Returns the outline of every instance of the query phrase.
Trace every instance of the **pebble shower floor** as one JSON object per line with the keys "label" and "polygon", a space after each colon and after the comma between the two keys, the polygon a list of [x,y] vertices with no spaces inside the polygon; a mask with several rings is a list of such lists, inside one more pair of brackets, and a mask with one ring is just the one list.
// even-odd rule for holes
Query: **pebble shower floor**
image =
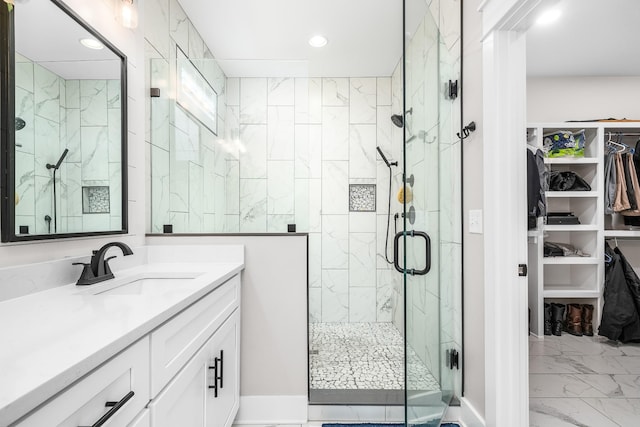
{"label": "pebble shower floor", "polygon": [[[402,336],[392,323],[310,323],[310,388],[316,390],[336,389],[341,390],[403,390],[404,374],[404,344]],[[439,390],[438,382],[414,352],[410,348],[407,356],[410,382],[409,390],[435,391]]]}

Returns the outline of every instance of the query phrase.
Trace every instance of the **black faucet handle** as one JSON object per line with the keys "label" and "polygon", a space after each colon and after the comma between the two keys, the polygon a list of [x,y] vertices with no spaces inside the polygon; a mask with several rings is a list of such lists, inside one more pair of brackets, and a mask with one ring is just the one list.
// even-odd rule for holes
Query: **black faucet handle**
{"label": "black faucet handle", "polygon": [[114,255],[114,256],[109,257],[104,260],[104,271],[105,275],[109,275],[113,276],[113,274],[110,268],[108,261],[114,258],[116,258],[118,257]]}
{"label": "black faucet handle", "polygon": [[83,269],[79,279],[76,283],[76,285],[88,285],[93,283],[92,279],[95,279],[95,276],[91,267],[91,263],[74,262],[72,265],[83,265]]}

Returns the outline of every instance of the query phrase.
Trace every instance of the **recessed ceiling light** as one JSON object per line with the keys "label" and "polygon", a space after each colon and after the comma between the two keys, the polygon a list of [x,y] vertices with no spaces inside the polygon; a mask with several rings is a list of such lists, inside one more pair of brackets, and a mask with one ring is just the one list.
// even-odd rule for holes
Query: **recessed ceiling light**
{"label": "recessed ceiling light", "polygon": [[559,9],[549,9],[541,14],[537,19],[536,22],[539,25],[547,25],[552,23],[556,21],[561,15],[561,10]]}
{"label": "recessed ceiling light", "polygon": [[88,48],[96,50],[100,50],[104,48],[104,45],[99,41],[95,39],[91,38],[84,38],[79,40],[82,45]]}
{"label": "recessed ceiling light", "polygon": [[327,38],[321,35],[317,35],[312,37],[309,39],[309,44],[313,47],[321,47],[325,46],[328,42]]}

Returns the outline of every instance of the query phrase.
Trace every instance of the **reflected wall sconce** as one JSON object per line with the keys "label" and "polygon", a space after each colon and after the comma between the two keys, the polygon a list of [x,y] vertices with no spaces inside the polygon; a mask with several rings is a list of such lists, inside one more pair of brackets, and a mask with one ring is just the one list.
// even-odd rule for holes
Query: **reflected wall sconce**
{"label": "reflected wall sconce", "polygon": [[115,15],[116,19],[122,26],[126,28],[133,29],[137,28],[138,24],[138,13],[137,6],[134,2],[134,0],[115,0]]}

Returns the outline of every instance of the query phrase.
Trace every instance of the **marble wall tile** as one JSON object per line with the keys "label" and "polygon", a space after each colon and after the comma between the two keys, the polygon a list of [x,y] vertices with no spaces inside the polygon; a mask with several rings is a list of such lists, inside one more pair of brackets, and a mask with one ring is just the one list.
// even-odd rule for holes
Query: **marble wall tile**
{"label": "marble wall tile", "polygon": [[294,106],[295,92],[295,82],[294,78],[268,78],[268,106]]}
{"label": "marble wall tile", "polygon": [[227,106],[240,106],[240,78],[234,77],[236,78],[228,77],[226,80],[226,100]]}
{"label": "marble wall tile", "polygon": [[144,37],[163,57],[168,59],[170,55],[169,10],[169,0],[146,0],[144,3]]}
{"label": "marble wall tile", "polygon": [[[376,281],[376,259],[375,254],[376,244],[375,246],[376,237],[376,233],[357,233],[349,232],[349,280],[350,288],[360,286],[375,287]],[[375,303],[371,304],[372,312],[375,313]]]}
{"label": "marble wall tile", "polygon": [[295,125],[295,174],[296,178],[320,178],[322,174],[322,130],[321,125]]}
{"label": "marble wall tile", "polygon": [[240,178],[240,232],[264,232],[267,227],[267,179],[246,179]]}
{"label": "marble wall tile", "polygon": [[29,153],[34,154],[34,126],[35,122],[34,109],[34,96],[32,92],[29,92],[19,87],[16,87],[15,92],[15,115],[22,118],[26,124],[22,130],[15,132],[16,153],[17,152]]}
{"label": "marble wall tile", "polygon": [[[189,186],[188,190],[189,200],[189,232],[203,232],[203,214],[204,210],[203,201],[204,190],[203,185],[203,168],[200,166],[189,162]],[[209,183],[210,186],[215,183]]]}
{"label": "marble wall tile", "polygon": [[[309,273],[309,288],[319,288],[322,284],[322,269],[321,265],[322,247],[322,233],[309,233]],[[311,262],[313,260],[316,262]]]}
{"label": "marble wall tile", "polygon": [[240,155],[240,178],[267,178],[267,125],[242,125],[240,129],[240,142],[241,146]]}
{"label": "marble wall tile", "polygon": [[81,126],[104,126],[108,125],[107,114],[107,86],[105,80],[82,80],[80,83],[80,94]]}
{"label": "marble wall tile", "polygon": [[322,269],[345,269],[348,278],[348,271],[346,271],[349,265],[349,244],[348,221],[348,215],[326,215],[322,214]]}
{"label": "marble wall tile", "polygon": [[121,109],[121,83],[119,79],[117,80],[106,80],[107,86],[107,108],[112,109]]}
{"label": "marble wall tile", "polygon": [[240,232],[239,224],[240,220],[240,216],[238,215],[225,215],[225,221],[224,232],[231,233],[236,233]]}
{"label": "marble wall tile", "polygon": [[154,98],[150,98],[151,117],[150,142],[158,147],[168,150],[170,138],[170,108],[171,110],[170,90],[168,85],[169,79],[169,65],[167,61],[163,59],[153,59],[150,61],[151,83],[151,87],[155,87],[160,89],[160,97]]}
{"label": "marble wall tile", "polygon": [[323,106],[349,106],[349,95],[350,91],[349,86],[349,78],[322,78],[322,102]]}
{"label": "marble wall tile", "polygon": [[16,151],[15,156],[15,188],[16,194],[19,198],[19,202],[15,207],[15,212],[16,216],[31,216],[35,214],[35,182],[34,165],[35,163],[33,154]]}
{"label": "marble wall tile", "polygon": [[[36,176],[50,176],[49,170],[45,167],[47,163],[56,163],[61,154],[59,147],[60,143],[59,139],[60,131],[58,122],[49,120],[36,115],[34,120],[35,132],[34,139],[39,142],[34,146],[35,162],[35,172]],[[103,143],[106,150],[106,132],[105,133]]]}
{"label": "marble wall tile", "polygon": [[349,231],[352,233],[376,233],[376,212],[349,212]]}
{"label": "marble wall tile", "polygon": [[268,113],[267,136],[267,158],[270,160],[294,160],[295,133],[294,120],[294,107],[290,106],[268,106]]}
{"label": "marble wall tile", "polygon": [[[82,163],[66,163],[64,168],[61,168],[62,174],[61,184],[62,194],[61,199],[67,201],[75,201],[72,203],[66,203],[62,205],[66,216],[71,217],[80,217],[80,225],[81,227],[82,208],[82,204],[77,201],[82,201],[82,187],[83,183],[82,178]],[[71,227],[72,223],[70,220],[67,224]],[[82,228],[77,228],[74,230],[78,230]]]}
{"label": "marble wall tile", "polygon": [[213,180],[214,185],[212,186],[206,183],[209,187],[213,187],[212,194],[206,192],[206,186],[205,189],[205,197],[209,196],[215,200],[214,210],[215,208],[215,215],[213,228],[204,229],[207,231],[219,232],[224,229],[225,225],[225,194],[226,178],[222,175],[215,174],[215,175],[209,177],[209,182]]}
{"label": "marble wall tile", "polygon": [[184,52],[187,52],[189,47],[189,21],[186,14],[177,0],[169,0],[169,35]]}
{"label": "marble wall tile", "polygon": [[64,142],[69,150],[65,161],[70,162],[82,162],[82,143],[81,136],[80,113],[80,109],[72,109],[66,108],[66,121],[65,125],[66,129],[66,138]]}
{"label": "marble wall tile", "polygon": [[376,78],[352,78],[349,79],[350,93],[349,103],[350,119],[350,124],[376,124],[377,88]]}
{"label": "marble wall tile", "polygon": [[348,201],[349,188],[348,187],[349,182],[348,177],[348,162],[344,161],[323,161],[322,182],[322,214],[348,214],[349,210]]}
{"label": "marble wall tile", "polygon": [[[392,131],[395,126],[393,124],[390,118],[394,113],[391,106],[378,106],[377,109],[376,134],[376,140],[377,146],[379,146],[389,161],[398,161],[398,158],[394,158],[393,153]],[[376,150],[376,158],[381,161],[382,159]]]}
{"label": "marble wall tile", "polygon": [[376,309],[377,311],[376,322],[392,322],[393,306],[393,298],[394,282],[400,279],[401,275],[393,270],[377,270],[376,273],[377,277],[376,290]]}
{"label": "marble wall tile", "polygon": [[240,194],[239,189],[239,161],[233,160],[226,160],[226,175],[225,192],[226,196],[225,211],[226,214],[239,214],[239,198]]}
{"label": "marble wall tile", "polygon": [[76,109],[80,109],[80,80],[67,80],[65,86],[65,105],[67,109],[73,108]]}
{"label": "marble wall tile", "polygon": [[309,322],[318,323],[322,321],[322,288],[309,288]]}
{"label": "marble wall tile", "polygon": [[89,215],[84,215],[82,219],[82,230],[87,231],[101,231],[110,229],[111,223],[111,218],[109,214],[93,214]]}
{"label": "marble wall tile", "polygon": [[392,81],[391,77],[378,77],[377,80],[376,100],[377,106],[391,106],[392,102]]}
{"label": "marble wall tile", "polygon": [[169,224],[170,198],[170,178],[169,174],[170,166],[169,152],[151,144],[151,189],[152,211],[151,209],[152,218],[151,222],[152,232],[159,233],[163,231],[162,224]]}
{"label": "marble wall tile", "polygon": [[322,136],[322,160],[349,160],[349,116],[348,107],[323,107]]}
{"label": "marble wall tile", "polygon": [[296,221],[294,215],[288,214],[277,214],[273,215],[269,214],[271,215],[267,215],[267,232],[272,233],[286,233],[288,229],[288,224],[292,224]]}
{"label": "marble wall tile", "polygon": [[294,171],[294,161],[269,161],[268,163],[268,176],[267,181],[268,195],[267,210],[268,214],[281,214],[294,215],[294,198],[295,194]]}
{"label": "marble wall tile", "polygon": [[197,61],[204,58],[205,54],[205,46],[204,42],[199,34],[197,30],[189,20],[188,33],[189,31],[189,47],[188,56],[196,65],[200,70],[202,61]]}
{"label": "marble wall tile", "polygon": [[322,181],[319,179],[309,179],[309,215],[308,219],[309,223],[309,232],[321,232],[322,222],[321,218],[322,216]]}
{"label": "marble wall tile", "polygon": [[[386,262],[385,255],[385,242],[388,242],[386,250],[387,250],[387,258],[393,263],[393,253],[394,223],[393,215],[389,221],[389,230],[388,237],[386,237],[387,227],[387,215],[376,215],[377,225],[377,239],[376,262],[376,269],[390,269],[394,267]],[[398,220],[398,227],[402,227],[402,224]]]}
{"label": "marble wall tile", "polygon": [[122,153],[121,149],[122,145],[121,111],[122,110],[117,109],[108,109],[108,148],[109,156],[108,158],[109,162],[121,162],[122,158]]}
{"label": "marble wall tile", "polygon": [[188,224],[188,212],[181,212],[171,211],[169,215],[169,221],[168,223],[173,225],[173,233],[187,233],[189,225]]}
{"label": "marble wall tile", "polygon": [[376,312],[376,287],[369,287],[357,288],[349,287],[349,322],[375,322],[377,317]]}
{"label": "marble wall tile", "polygon": [[15,86],[20,88],[26,91],[33,93],[34,89],[34,66],[33,62],[25,58],[20,62],[16,56],[15,73]]}
{"label": "marble wall tile", "polygon": [[322,269],[322,322],[347,322],[349,319],[349,299],[348,276],[348,270]]}
{"label": "marble wall tile", "polygon": [[41,117],[55,122],[59,122],[60,89],[59,84],[59,77],[50,71],[35,63],[34,68],[34,90],[35,114]]}
{"label": "marble wall tile", "polygon": [[318,124],[322,122],[322,78],[295,78],[295,119],[296,123],[305,124],[313,123]]}
{"label": "marble wall tile", "polygon": [[109,171],[109,195],[110,211],[109,213],[112,218],[122,216],[122,168],[120,162],[108,163]]}
{"label": "marble wall tile", "polygon": [[349,159],[349,172],[350,178],[376,178],[377,174],[376,165],[376,158],[377,154],[376,145],[376,124],[371,125],[350,125],[350,129],[349,150],[350,154]]}
{"label": "marble wall tile", "polygon": [[296,226],[298,232],[309,232],[309,216],[310,204],[309,181],[308,179],[295,179],[294,208]]}
{"label": "marble wall tile", "polygon": [[[188,212],[188,197],[189,175],[189,159],[182,157],[182,147],[188,146],[188,135],[174,127],[171,134],[171,145],[169,169],[170,197],[170,209],[172,213],[177,212]],[[183,224],[188,226],[188,219]],[[188,230],[183,228],[184,231]]]}
{"label": "marble wall tile", "polygon": [[44,218],[47,214],[53,219],[53,208],[52,185],[52,177],[35,176],[35,232],[31,234],[45,234],[52,233],[54,229],[54,225],[51,221],[51,227],[49,228]]}
{"label": "marble wall tile", "polygon": [[267,123],[267,95],[268,91],[266,78],[242,78],[240,82],[240,124],[263,124]]}
{"label": "marble wall tile", "polygon": [[216,214],[210,213],[204,213],[204,219],[203,228],[204,232],[219,232],[216,230],[220,230],[220,232],[223,232],[225,224],[226,219],[224,215],[221,215],[223,224],[222,227],[218,228],[216,226]]}

